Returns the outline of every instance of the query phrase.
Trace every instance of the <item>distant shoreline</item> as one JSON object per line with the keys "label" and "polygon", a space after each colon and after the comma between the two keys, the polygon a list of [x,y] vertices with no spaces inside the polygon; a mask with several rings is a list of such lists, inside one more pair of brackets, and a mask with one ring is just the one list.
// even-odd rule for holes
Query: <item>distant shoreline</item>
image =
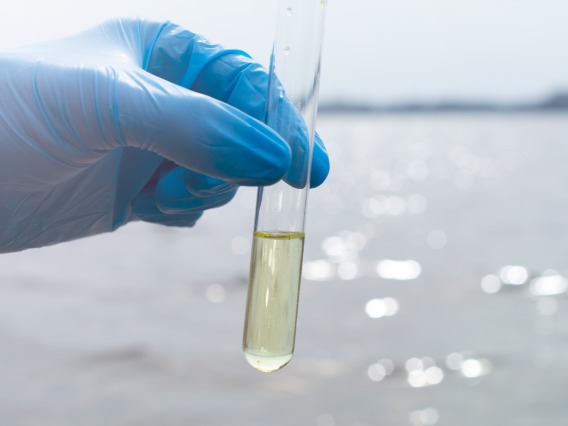
{"label": "distant shoreline", "polygon": [[410,102],[384,105],[365,103],[335,102],[323,102],[319,108],[320,113],[345,113],[349,114],[374,113],[437,113],[460,112],[508,113],[528,113],[541,112],[545,113],[558,112],[568,112],[568,93],[556,94],[538,102],[516,103],[476,102],[460,101],[444,101],[428,103],[429,102]]}

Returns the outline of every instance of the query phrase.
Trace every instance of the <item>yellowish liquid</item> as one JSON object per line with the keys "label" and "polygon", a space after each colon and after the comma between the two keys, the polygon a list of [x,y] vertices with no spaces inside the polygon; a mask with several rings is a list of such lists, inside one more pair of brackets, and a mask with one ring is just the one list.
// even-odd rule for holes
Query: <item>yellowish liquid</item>
{"label": "yellowish liquid", "polygon": [[263,372],[272,372],[278,370],[287,364],[292,357],[294,346],[304,240],[304,233],[277,233],[255,232],[254,236],[243,343],[243,348],[247,361],[256,369]]}

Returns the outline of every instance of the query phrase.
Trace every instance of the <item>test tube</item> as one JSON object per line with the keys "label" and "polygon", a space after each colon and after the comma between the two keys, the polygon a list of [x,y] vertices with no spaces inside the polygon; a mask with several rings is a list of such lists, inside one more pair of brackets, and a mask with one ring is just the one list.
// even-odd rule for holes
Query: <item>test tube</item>
{"label": "test tube", "polygon": [[309,186],[310,168],[317,110],[322,41],[327,0],[278,0],[277,27],[271,60],[266,112],[266,124],[275,130],[290,146],[292,157],[291,167],[283,180],[272,186],[262,187],[258,190],[243,342],[243,351],[248,362],[259,371],[272,372],[280,369],[290,361],[294,350],[305,231],[305,216]]}

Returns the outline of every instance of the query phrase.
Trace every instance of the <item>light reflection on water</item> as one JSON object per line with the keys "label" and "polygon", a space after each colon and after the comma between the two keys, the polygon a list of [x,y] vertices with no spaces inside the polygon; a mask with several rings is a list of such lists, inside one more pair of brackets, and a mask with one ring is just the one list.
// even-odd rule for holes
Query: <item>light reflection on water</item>
{"label": "light reflection on water", "polygon": [[518,288],[522,290],[522,295],[531,298],[535,301],[535,311],[539,316],[535,318],[534,325],[534,331],[541,336],[548,336],[559,331],[556,319],[560,312],[561,307],[560,298],[568,292],[568,279],[563,275],[554,270],[550,269],[531,277],[527,267],[516,265],[507,265],[502,267],[497,274],[490,274],[483,277],[480,284],[483,291],[488,294],[493,294],[502,293],[507,287],[512,288]]}
{"label": "light reflection on water", "polygon": [[491,364],[489,360],[483,359],[465,359],[461,365],[460,371],[463,376],[469,378],[476,378],[487,374],[491,369]]}
{"label": "light reflection on water", "polygon": [[[523,342],[561,330],[562,298],[568,291],[568,281],[564,273],[542,269],[548,256],[561,260],[558,239],[548,247],[555,231],[562,228],[564,217],[543,209],[548,196],[556,201],[558,190],[554,185],[568,178],[561,162],[552,167],[536,163],[546,150],[534,140],[547,141],[555,156],[568,150],[560,142],[568,133],[568,126],[557,119],[550,130],[548,120],[533,128],[522,120],[482,118],[478,121],[458,118],[443,121],[379,119],[374,133],[369,121],[361,121],[349,139],[344,139],[339,150],[341,159],[350,161],[329,178],[343,202],[342,228],[378,230],[375,234],[363,232],[366,244],[358,249],[349,248],[338,234],[322,244],[322,252],[306,262],[305,279],[334,282],[349,281],[350,291],[372,288],[363,309],[370,322],[369,341],[376,330],[381,333],[375,344],[384,354],[390,348],[424,346],[434,351],[454,340],[476,351],[450,351],[440,362],[428,357],[392,361],[401,357],[382,358],[365,366],[367,380],[385,387],[402,383],[408,389],[420,389],[425,396],[434,389],[449,396],[459,383],[482,386],[494,382],[495,371],[515,379],[515,363],[525,359]],[[442,410],[455,420],[449,424],[461,424],[459,414],[442,406],[413,410],[407,420],[412,425],[438,424]],[[502,417],[478,418],[478,424],[513,424]],[[485,399],[499,404],[500,398],[493,387]],[[386,301],[396,301],[395,315],[389,318]],[[470,285],[477,286],[477,296],[466,292]],[[414,281],[410,286],[399,286],[398,281]],[[548,219],[553,223],[552,231],[546,228]],[[469,409],[467,420],[477,415]],[[416,336],[417,327],[427,336]],[[403,123],[409,126],[404,132],[399,125]],[[548,177],[534,177],[536,172]],[[521,309],[528,303],[531,310]]]}
{"label": "light reflection on water", "polygon": [[[419,357],[406,360],[393,356],[369,363],[362,369],[368,382],[384,387],[403,385],[407,389],[418,389],[425,395],[439,389],[455,390],[458,383],[481,386],[492,382],[497,371],[509,371],[518,353],[500,345],[498,335],[515,315],[527,315],[514,309],[495,309],[490,320],[484,317],[484,302],[488,300],[512,303],[516,300],[526,300],[531,303],[534,329],[520,328],[513,333],[530,333],[531,337],[545,336],[559,329],[556,320],[562,311],[560,297],[568,291],[568,282],[563,273],[538,269],[530,260],[530,243],[527,238],[540,238],[536,231],[526,237],[522,232],[531,231],[534,215],[542,213],[537,202],[543,183],[534,186],[534,193],[530,196],[531,182],[518,183],[514,180],[527,175],[527,164],[534,160],[530,147],[518,146],[506,128],[497,127],[502,137],[491,139],[489,130],[483,130],[483,140],[457,119],[454,128],[447,131],[425,123],[423,132],[418,125],[412,129],[413,138],[404,141],[384,135],[384,141],[357,145],[354,139],[341,146],[341,159],[347,163],[329,177],[343,208],[337,215],[342,231],[334,231],[320,237],[319,246],[306,261],[303,274],[306,281],[343,282],[355,296],[359,289],[371,289],[364,302],[357,298],[357,308],[345,306],[345,313],[363,309],[369,321],[368,347],[373,347],[373,332],[378,331],[389,336],[376,339],[375,346],[387,355],[389,347],[428,345],[429,334],[442,347],[448,342],[434,338],[455,324],[456,331],[446,339],[474,347],[475,351],[450,351],[441,361],[435,345],[430,348],[439,358]],[[413,425],[437,424],[442,407],[413,410],[408,420]],[[467,300],[464,289],[473,281],[480,299]],[[415,329],[423,324],[426,336],[413,342]],[[528,214],[522,200],[534,203],[534,210]],[[359,137],[370,128],[368,124],[359,129]],[[507,360],[497,363],[493,357],[503,357]],[[413,282],[408,286],[398,284],[405,281]],[[437,317],[429,327],[424,324]]]}
{"label": "light reflection on water", "polygon": [[375,298],[367,302],[365,307],[365,311],[370,318],[376,319],[380,318],[393,316],[397,314],[399,310],[399,304],[397,300],[393,298],[389,298],[379,299]]}
{"label": "light reflection on water", "polygon": [[232,252],[238,255],[245,255],[250,254],[251,248],[251,239],[246,237],[242,235],[240,235],[233,238],[230,243]]}
{"label": "light reflection on water", "polygon": [[[56,389],[84,398],[85,416],[95,418],[95,409],[116,398],[119,419],[156,418],[171,410],[180,416],[163,421],[190,423],[199,412],[204,426],[226,424],[228,414],[239,425],[293,424],[380,425],[477,424],[488,426],[527,424],[560,424],[554,414],[565,410],[565,364],[568,327],[566,254],[568,197],[562,183],[568,181],[568,121],[566,117],[524,116],[323,117],[318,128],[331,153],[332,171],[327,184],[311,192],[296,356],[287,368],[273,376],[257,376],[242,360],[240,342],[255,196],[239,198],[226,209],[208,212],[193,230],[183,231],[135,224],[115,234],[2,258],[0,294],[3,346],[0,374],[10,379],[6,389],[15,406],[53,407],[63,420],[68,406]],[[147,346],[151,363],[140,365],[128,360],[86,369],[63,365],[65,359],[80,359],[86,353],[130,344]],[[59,426],[77,426],[76,417],[55,423]],[[112,376],[114,386],[100,386]]]}
{"label": "light reflection on water", "polygon": [[371,380],[375,382],[379,382],[383,380],[388,376],[392,375],[395,370],[395,363],[391,360],[387,358],[384,358],[373,364],[367,369],[367,374]]}
{"label": "light reflection on water", "polygon": [[551,296],[564,294],[568,289],[568,280],[563,276],[552,270],[544,272],[542,275],[531,280],[530,287],[530,291],[533,296]]}
{"label": "light reflection on water", "polygon": [[445,232],[441,230],[433,230],[428,234],[427,239],[427,243],[430,248],[437,250],[441,250],[446,246],[447,242],[447,236]]}
{"label": "light reflection on water", "polygon": [[558,311],[559,307],[559,303],[556,299],[549,297],[541,297],[537,302],[537,310],[540,315],[545,316],[551,316],[555,315]]}
{"label": "light reflection on water", "polygon": [[527,282],[528,276],[528,272],[526,268],[522,266],[516,265],[507,265],[500,269],[499,275],[501,279],[504,284],[515,285],[521,285]]}
{"label": "light reflection on water", "polygon": [[335,418],[331,415],[327,414],[323,414],[319,416],[318,416],[316,420],[316,426],[334,426],[336,425]]}
{"label": "light reflection on water", "polygon": [[368,218],[376,218],[382,215],[391,216],[399,216],[407,213],[415,215],[421,214],[425,212],[427,205],[426,198],[421,194],[412,194],[405,197],[397,195],[386,196],[382,195],[378,195],[370,198],[364,199],[361,203],[360,211],[362,215]]}
{"label": "light reflection on water", "polygon": [[302,273],[304,279],[314,281],[328,281],[332,280],[335,275],[336,267],[332,263],[324,259],[320,259],[322,260],[305,261],[303,266]]}
{"label": "light reflection on water", "polygon": [[397,260],[385,259],[378,262],[376,269],[379,276],[384,279],[399,280],[405,281],[417,279],[421,275],[422,271],[421,264],[414,260]]}
{"label": "light reflection on water", "polygon": [[498,293],[505,285],[521,287],[529,283],[528,294],[534,297],[549,296],[558,296],[564,294],[568,291],[568,279],[554,270],[547,270],[529,280],[530,276],[526,267],[515,265],[507,265],[501,268],[499,274],[489,274],[482,278],[480,284],[483,291],[490,294]]}
{"label": "light reflection on water", "polygon": [[490,374],[494,368],[493,362],[488,357],[481,357],[473,355],[469,350],[465,352],[452,352],[445,357],[444,362],[438,362],[434,359],[430,357],[416,357],[410,358],[401,364],[397,366],[395,362],[388,358],[384,358],[370,365],[367,370],[367,375],[370,380],[374,382],[382,382],[388,380],[399,380],[402,378],[400,374],[394,374],[403,372],[406,383],[410,388],[428,388],[434,386],[441,385],[448,376],[453,375],[464,380],[477,379]]}
{"label": "light reflection on water", "polygon": [[419,388],[428,386],[432,386],[440,384],[444,378],[444,372],[438,367],[434,366],[428,368],[424,370],[416,369],[408,372],[408,376],[407,380],[411,387],[415,388]]}
{"label": "light reflection on water", "polygon": [[344,261],[339,264],[337,268],[337,274],[340,279],[345,280],[352,280],[358,277],[359,273],[359,267],[357,262],[351,261]]}
{"label": "light reflection on water", "polygon": [[224,287],[222,285],[218,284],[213,284],[209,286],[208,286],[206,290],[206,296],[207,300],[213,303],[218,303],[223,302],[226,296],[226,291]]}
{"label": "light reflection on water", "polygon": [[497,293],[502,287],[502,282],[498,276],[493,274],[489,274],[482,278],[481,283],[481,287],[483,291],[489,294]]}
{"label": "light reflection on water", "polygon": [[410,424],[413,426],[432,426],[438,424],[439,418],[439,414],[437,410],[433,408],[428,408],[420,410],[416,410],[411,413],[409,417]]}
{"label": "light reflection on water", "polygon": [[[310,260],[305,261],[303,266],[302,275],[304,279],[312,281],[331,281],[337,279],[348,281],[372,275],[364,271],[371,269],[368,262],[362,262],[357,259],[357,255],[352,252],[343,252],[341,256],[337,256],[333,255],[326,259]],[[416,280],[422,273],[422,267],[416,260],[400,260],[384,259],[377,262],[373,268],[376,275],[384,280],[407,281]]]}
{"label": "light reflection on water", "polygon": [[487,357],[475,357],[471,352],[465,351],[467,352],[453,352],[447,355],[445,359],[445,363],[448,369],[461,374],[463,377],[470,378],[477,378],[489,374],[493,368],[493,364]]}

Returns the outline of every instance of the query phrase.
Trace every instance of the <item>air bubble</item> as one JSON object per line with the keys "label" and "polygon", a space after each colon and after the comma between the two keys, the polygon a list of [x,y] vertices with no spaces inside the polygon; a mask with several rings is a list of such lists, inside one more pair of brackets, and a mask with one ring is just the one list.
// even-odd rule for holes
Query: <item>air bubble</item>
{"label": "air bubble", "polygon": [[291,50],[292,49],[288,46],[287,45],[284,49],[284,53],[287,57],[290,54]]}
{"label": "air bubble", "polygon": [[287,8],[286,13],[288,17],[291,17],[293,14],[293,9],[291,8]]}

